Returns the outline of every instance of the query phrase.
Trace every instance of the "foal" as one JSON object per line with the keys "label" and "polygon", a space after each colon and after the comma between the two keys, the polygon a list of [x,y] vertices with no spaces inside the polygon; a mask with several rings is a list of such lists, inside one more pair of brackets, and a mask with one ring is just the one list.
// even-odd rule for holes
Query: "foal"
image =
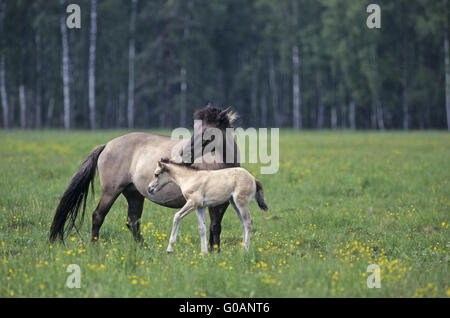
{"label": "foal", "polygon": [[261,182],[254,178],[247,170],[238,167],[215,170],[199,170],[191,166],[187,166],[182,163],[177,163],[165,158],[159,161],[152,180],[148,188],[150,194],[156,193],[166,184],[172,181],[180,187],[183,195],[188,202],[174,215],[173,226],[167,250],[169,252],[173,252],[173,245],[176,241],[177,234],[180,223],[183,218],[195,209],[197,213],[198,225],[201,241],[201,250],[203,254],[209,253],[206,241],[206,235],[205,212],[206,207],[219,205],[229,201],[236,211],[241,221],[244,231],[244,247],[248,251],[252,226],[252,219],[248,207],[249,203],[254,195],[259,207],[266,212],[268,208],[264,200],[264,195]]}

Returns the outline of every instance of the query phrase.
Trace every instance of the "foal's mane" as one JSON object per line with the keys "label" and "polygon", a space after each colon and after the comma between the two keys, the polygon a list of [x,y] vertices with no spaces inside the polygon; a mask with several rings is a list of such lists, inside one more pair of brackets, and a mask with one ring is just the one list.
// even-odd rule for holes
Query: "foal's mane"
{"label": "foal's mane", "polygon": [[167,164],[173,164],[179,166],[184,167],[191,170],[201,170],[200,168],[196,166],[192,166],[190,163],[180,162],[176,162],[166,157],[162,158],[161,158],[160,162]]}

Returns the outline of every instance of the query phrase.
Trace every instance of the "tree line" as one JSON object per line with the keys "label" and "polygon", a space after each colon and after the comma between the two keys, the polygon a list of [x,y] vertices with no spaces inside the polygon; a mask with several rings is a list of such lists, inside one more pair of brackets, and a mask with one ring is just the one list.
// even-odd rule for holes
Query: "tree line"
{"label": "tree line", "polygon": [[[380,11],[380,28],[368,28],[368,7],[371,1],[359,0],[148,0],[0,0],[0,128],[51,128],[80,129],[115,128],[168,128],[192,125],[192,112],[210,102],[221,107],[231,107],[241,115],[239,125],[259,127],[289,127],[295,129],[450,129],[449,0],[377,1]],[[72,15],[77,11],[74,4],[79,8],[79,21]],[[74,21],[80,25],[69,28]]]}

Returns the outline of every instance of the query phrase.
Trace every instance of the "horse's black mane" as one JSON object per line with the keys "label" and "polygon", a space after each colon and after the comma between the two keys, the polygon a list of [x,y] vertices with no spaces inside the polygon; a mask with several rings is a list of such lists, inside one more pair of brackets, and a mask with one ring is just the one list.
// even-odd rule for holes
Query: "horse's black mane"
{"label": "horse's black mane", "polygon": [[193,166],[189,163],[181,162],[177,162],[170,159],[166,157],[165,158],[161,158],[160,162],[168,164],[172,164],[180,166],[185,167],[192,170],[201,170],[199,167],[195,166]]}
{"label": "horse's black mane", "polygon": [[232,125],[233,121],[237,118],[237,114],[232,112],[228,108],[224,110],[215,107],[210,103],[202,109],[197,110],[194,114],[194,120],[200,120],[204,121],[208,124],[210,124],[222,129],[230,128],[234,127]]}

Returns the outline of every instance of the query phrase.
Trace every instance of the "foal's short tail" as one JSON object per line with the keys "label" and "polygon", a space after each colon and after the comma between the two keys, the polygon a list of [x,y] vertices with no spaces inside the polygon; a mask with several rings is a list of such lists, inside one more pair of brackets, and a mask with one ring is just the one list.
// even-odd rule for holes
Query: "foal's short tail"
{"label": "foal's short tail", "polygon": [[74,227],[77,228],[76,223],[77,216],[81,206],[83,206],[82,216],[79,224],[81,224],[83,220],[86,208],[86,202],[89,190],[89,184],[94,191],[94,185],[93,181],[95,176],[98,158],[100,154],[104,149],[106,145],[101,145],[92,151],[92,152],[87,158],[73,177],[69,185],[63,195],[56,210],[50,231],[49,240],[54,241],[58,238],[63,242],[65,232],[70,232]]}
{"label": "foal's short tail", "polygon": [[262,184],[259,180],[255,179],[256,187],[256,191],[255,198],[259,207],[264,211],[268,211],[268,207],[265,201],[264,200],[264,193],[263,189]]}

